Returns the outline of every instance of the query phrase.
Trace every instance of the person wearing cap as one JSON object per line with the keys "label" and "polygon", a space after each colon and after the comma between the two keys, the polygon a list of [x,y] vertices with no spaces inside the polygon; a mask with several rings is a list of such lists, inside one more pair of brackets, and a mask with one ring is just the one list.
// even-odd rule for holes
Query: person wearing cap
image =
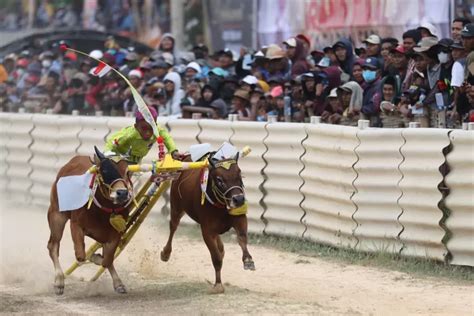
{"label": "person wearing cap", "polygon": [[339,99],[337,91],[339,89],[336,87],[332,89],[331,90],[327,98],[328,103],[325,109],[321,115],[321,120],[326,123],[333,124],[339,124],[341,120],[343,112],[342,106]]}
{"label": "person wearing cap", "polygon": [[421,38],[429,37],[433,37],[438,38],[438,33],[437,29],[432,23],[428,22],[424,22],[417,28],[420,32],[421,36]]}
{"label": "person wearing cap", "polygon": [[334,44],[333,47],[339,67],[340,67],[345,74],[352,75],[352,69],[354,64],[355,58],[353,51],[353,46],[350,40],[343,38]]}
{"label": "person wearing cap", "polygon": [[240,84],[240,88],[249,92],[250,93],[255,89],[258,83],[258,79],[254,76],[250,75],[247,75],[247,76],[243,78]]}
{"label": "person wearing cap", "polygon": [[363,102],[361,111],[363,119],[370,120],[370,126],[375,127],[380,127],[380,121],[378,105],[378,100],[380,97],[381,73],[381,66],[378,59],[372,57],[368,57],[362,66],[363,72],[362,74],[366,85],[364,89]]}
{"label": "person wearing cap", "polygon": [[262,70],[265,79],[269,82],[270,78],[277,79],[275,80],[281,81],[289,79],[290,72],[291,70],[288,59],[286,58],[286,54],[282,48],[275,44],[272,44],[267,47],[266,51],[265,56],[268,61],[266,68],[266,73]]}
{"label": "person wearing cap", "polygon": [[309,63],[308,63],[306,58],[307,58],[308,51],[306,49],[302,40],[292,38],[295,40],[296,44],[293,56],[290,58],[291,64],[291,77],[294,78],[294,77],[302,74],[309,71],[310,67]]}
{"label": "person wearing cap", "polygon": [[226,49],[222,50],[217,53],[218,57],[218,62],[221,68],[226,71],[230,75],[235,75],[235,67],[233,59],[233,54],[231,50],[229,49]]}
{"label": "person wearing cap", "polygon": [[372,34],[363,41],[364,44],[366,44],[367,56],[368,57],[374,57],[379,58],[381,55],[381,39],[378,35],[374,34]]}
{"label": "person wearing cap", "polygon": [[405,49],[403,45],[398,45],[398,46],[390,50],[391,65],[395,71],[393,73],[399,76],[401,81],[403,82],[406,76],[408,67],[408,57],[407,57]]}
{"label": "person wearing cap", "polygon": [[151,69],[150,70],[150,79],[153,78],[157,79],[157,80],[162,82],[164,79],[170,68],[170,67],[164,60],[160,59],[157,60],[152,62],[151,61],[149,65]]}
{"label": "person wearing cap", "polygon": [[231,106],[231,114],[238,114],[238,121],[253,121],[255,116],[252,112],[250,108],[250,97],[247,91],[241,89],[237,89],[234,94],[232,99]]}
{"label": "person wearing cap", "polygon": [[299,34],[294,38],[301,40],[303,42],[304,48],[306,52],[309,52],[311,48],[311,44],[310,39],[307,35],[303,34]]}
{"label": "person wearing cap", "polygon": [[452,45],[450,46],[451,50],[451,56],[454,61],[451,74],[451,86],[454,88],[455,92],[454,100],[456,100],[456,90],[461,87],[464,80],[464,67],[466,59],[466,52],[463,45],[461,41],[454,41]]}
{"label": "person wearing cap", "polygon": [[362,67],[365,61],[365,59],[360,58],[356,58],[354,63],[351,76],[352,80],[356,81],[362,88],[364,88],[366,84],[362,75],[363,72]]}
{"label": "person wearing cap", "polygon": [[291,60],[295,54],[296,49],[297,45],[297,39],[294,37],[292,37],[283,42],[283,43],[286,53],[286,57]]}
{"label": "person wearing cap", "polygon": [[465,25],[466,25],[472,22],[469,20],[471,19],[460,17],[454,19],[451,25],[451,38],[455,41],[461,41],[462,37],[461,36],[461,32]]}
{"label": "person wearing cap", "polygon": [[427,63],[427,77],[430,89],[433,89],[436,83],[440,79],[441,69],[441,65],[438,59],[438,41],[436,37],[423,37],[416,47],[414,49],[415,52],[421,54]]}

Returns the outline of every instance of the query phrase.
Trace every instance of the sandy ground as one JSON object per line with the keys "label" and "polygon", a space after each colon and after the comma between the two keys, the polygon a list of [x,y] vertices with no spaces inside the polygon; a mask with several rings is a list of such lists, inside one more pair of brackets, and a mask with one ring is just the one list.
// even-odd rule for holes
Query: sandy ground
{"label": "sandy ground", "polygon": [[[167,238],[168,229],[160,216],[152,214],[124,253],[120,256],[115,265],[129,292],[125,295],[115,294],[109,274],[105,274],[94,284],[82,280],[91,276],[96,268],[91,265],[83,266],[66,280],[65,295],[57,297],[53,290],[53,267],[47,252],[46,245],[49,235],[45,209],[4,202],[0,212],[0,314],[74,315],[169,314],[207,315],[211,314],[259,314],[378,315],[474,315],[474,287],[469,284],[442,279],[415,278],[403,273],[368,267],[347,265],[251,245],[249,249],[256,263],[256,271],[244,271],[241,262],[241,252],[236,242],[225,242],[226,255],[222,275],[226,290],[224,295],[208,295],[207,291],[214,280],[214,274],[209,254],[203,242],[195,236],[178,231],[170,261],[166,263],[160,262],[159,253]],[[73,260],[72,243],[68,227],[64,234],[60,257],[64,270]]]}

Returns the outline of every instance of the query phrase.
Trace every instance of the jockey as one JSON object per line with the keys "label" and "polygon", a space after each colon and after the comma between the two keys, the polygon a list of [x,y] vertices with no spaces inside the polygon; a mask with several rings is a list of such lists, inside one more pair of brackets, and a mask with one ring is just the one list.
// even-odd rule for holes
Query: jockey
{"label": "jockey", "polygon": [[[137,110],[135,124],[124,128],[108,137],[105,146],[105,153],[111,153],[123,155],[131,155],[128,159],[130,162],[138,164],[148,153],[150,149],[156,141],[156,138],[153,132],[152,126],[146,122],[142,114]],[[180,155],[173,140],[166,129],[158,125],[159,135],[163,138],[165,146],[174,159],[179,159]],[[157,111],[152,107],[148,107],[155,121],[157,117]]]}
{"label": "jockey", "polygon": [[[154,135],[152,126],[147,122],[141,113],[137,110],[135,124],[124,128],[108,137],[105,146],[105,154],[131,155],[128,159],[130,162],[138,164],[148,153],[150,149],[156,141],[156,136]],[[174,142],[167,130],[158,125],[159,134],[163,139],[168,152],[171,152],[173,159],[179,159],[181,155],[178,151]],[[120,232],[125,230],[126,224],[126,220],[123,215],[113,213],[110,218],[110,222],[113,227]],[[156,110],[152,107],[148,108],[154,120],[156,121],[158,115]]]}

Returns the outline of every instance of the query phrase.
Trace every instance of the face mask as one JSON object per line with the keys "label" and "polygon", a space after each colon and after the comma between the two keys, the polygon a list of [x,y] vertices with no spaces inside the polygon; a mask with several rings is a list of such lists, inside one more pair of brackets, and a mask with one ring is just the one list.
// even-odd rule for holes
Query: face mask
{"label": "face mask", "polygon": [[449,58],[449,57],[448,53],[443,52],[439,52],[441,53],[437,53],[439,54],[437,55],[439,60],[441,64],[443,64],[447,62],[448,62]]}
{"label": "face mask", "polygon": [[369,83],[375,80],[376,78],[376,71],[368,70],[363,70],[362,75],[364,80],[368,83]]}
{"label": "face mask", "polygon": [[44,68],[48,68],[50,67],[52,62],[50,61],[52,60],[43,60],[42,63],[42,67]]}

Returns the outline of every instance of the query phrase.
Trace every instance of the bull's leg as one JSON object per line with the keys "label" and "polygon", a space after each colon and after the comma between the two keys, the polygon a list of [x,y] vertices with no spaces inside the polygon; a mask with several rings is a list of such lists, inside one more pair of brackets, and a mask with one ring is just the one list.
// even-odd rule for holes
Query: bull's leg
{"label": "bull's leg", "polygon": [[217,239],[218,235],[202,230],[202,234],[205,242],[210,252],[213,264],[215,271],[215,283],[213,287],[210,291],[211,294],[217,294],[224,293],[224,288],[222,284],[221,277],[221,273],[222,263],[223,257],[221,252],[219,249]]}
{"label": "bull's leg", "polygon": [[217,246],[221,254],[222,260],[224,259],[225,252],[223,243],[220,236],[218,234],[216,238]]}
{"label": "bull's leg", "polygon": [[127,293],[126,287],[124,286],[113,265],[114,257],[117,247],[120,241],[120,235],[119,237],[108,242],[103,245],[103,257],[101,261],[102,266],[108,269],[112,277],[114,290],[118,293],[123,294]]}
{"label": "bull's leg", "polygon": [[184,212],[178,210],[172,206],[171,208],[170,221],[169,225],[170,231],[169,237],[167,242],[160,254],[161,260],[165,262],[169,260],[172,249],[172,241],[174,234],[175,233],[180,222],[180,220],[184,214]]}
{"label": "bull's leg", "polygon": [[76,221],[71,220],[71,226],[70,224],[72,238],[74,246],[76,260],[80,264],[84,262],[86,258],[85,245],[85,240],[84,242],[85,237],[83,229],[78,224]]}
{"label": "bull's leg", "polygon": [[245,270],[255,270],[255,265],[253,260],[247,248],[247,219],[246,215],[242,215],[234,217],[233,222],[233,226],[237,234],[238,242],[242,250],[243,254],[242,258],[243,264]]}
{"label": "bull's leg", "polygon": [[65,213],[61,213],[57,210],[53,210],[51,206],[48,212],[48,221],[50,229],[50,236],[47,247],[49,251],[49,254],[53,262],[55,270],[54,288],[57,295],[62,295],[64,291],[64,274],[59,261],[59,254],[60,242],[62,238],[65,226],[68,219]]}

